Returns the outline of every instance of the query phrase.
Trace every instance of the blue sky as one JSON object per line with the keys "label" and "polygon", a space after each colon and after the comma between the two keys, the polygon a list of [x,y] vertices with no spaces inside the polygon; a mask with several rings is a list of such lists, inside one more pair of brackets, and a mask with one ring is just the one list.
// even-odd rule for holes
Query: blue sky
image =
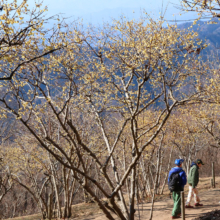
{"label": "blue sky", "polygon": [[[153,0],[155,1],[149,0],[45,0],[44,3],[48,5],[49,9],[58,12],[64,12],[69,15],[73,15],[74,14],[78,16],[82,16],[91,13],[95,13],[108,9],[127,8],[136,9],[143,8],[147,9],[151,11],[153,9],[159,10],[161,8],[162,4],[162,0]],[[164,4],[166,4],[170,1],[164,0]]]}
{"label": "blue sky", "polygon": [[[179,11],[174,7],[173,3],[178,4],[180,0],[44,0],[44,5],[48,5],[48,16],[61,13],[65,17],[71,17],[70,20],[74,20],[78,18],[83,19],[84,23],[101,24],[105,21],[109,21],[113,18],[118,19],[122,14],[131,19],[133,18],[138,19],[143,11],[144,10],[153,16],[153,17],[158,18],[160,13],[163,7],[163,11],[167,6],[167,10],[165,16],[166,19],[171,20],[173,19],[180,20],[180,19],[185,20],[192,18],[190,14],[179,16]],[[28,0],[30,6],[34,5],[34,0]]]}

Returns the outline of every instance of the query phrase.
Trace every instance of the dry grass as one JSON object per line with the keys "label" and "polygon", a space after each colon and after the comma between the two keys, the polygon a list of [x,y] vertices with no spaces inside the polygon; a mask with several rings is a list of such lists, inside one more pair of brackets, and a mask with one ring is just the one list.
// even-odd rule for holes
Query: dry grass
{"label": "dry grass", "polygon": [[[91,216],[95,214],[101,213],[101,211],[96,203],[89,203],[87,204],[83,203],[79,203],[81,204],[73,205],[72,208],[72,215],[71,219],[77,219],[83,216]],[[7,219],[10,220],[40,220],[42,219],[42,215],[40,214],[37,214],[33,215],[25,216],[13,218]],[[54,219],[56,219],[55,217]]]}

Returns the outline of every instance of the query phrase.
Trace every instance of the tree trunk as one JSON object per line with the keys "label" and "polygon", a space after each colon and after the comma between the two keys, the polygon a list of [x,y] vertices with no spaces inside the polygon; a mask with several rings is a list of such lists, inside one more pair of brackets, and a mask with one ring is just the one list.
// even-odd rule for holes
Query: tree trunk
{"label": "tree trunk", "polygon": [[52,173],[52,180],[53,186],[55,193],[56,202],[57,206],[57,217],[58,219],[62,217],[61,207],[60,202],[60,198],[58,189],[58,185],[56,175],[57,177],[56,172],[54,168],[54,165],[51,160],[50,156],[48,154],[49,162],[50,160],[50,165]]}
{"label": "tree trunk", "polygon": [[164,180],[161,190],[161,194],[163,194],[164,188],[167,183],[168,174],[170,169],[171,160],[174,146],[172,146],[171,151],[169,156],[169,160],[166,174]]}
{"label": "tree trunk", "polygon": [[152,202],[150,216],[149,220],[152,220],[153,215],[154,201],[155,196],[157,189],[157,185],[159,173],[160,157],[160,153],[161,149],[164,136],[164,134],[162,134],[162,136],[160,144],[158,149],[157,158],[157,167],[155,180],[154,185],[154,189],[152,198]]}
{"label": "tree trunk", "polygon": [[52,219],[53,209],[53,204],[52,200],[53,202],[53,197],[52,193],[49,194],[48,205],[48,219],[51,220]]}

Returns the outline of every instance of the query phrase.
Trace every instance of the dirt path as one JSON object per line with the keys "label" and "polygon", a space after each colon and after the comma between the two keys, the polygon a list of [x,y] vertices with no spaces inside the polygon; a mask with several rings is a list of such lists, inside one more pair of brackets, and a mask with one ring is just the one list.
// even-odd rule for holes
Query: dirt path
{"label": "dirt path", "polygon": [[[191,220],[200,215],[216,209],[220,209],[220,188],[215,188],[217,189],[207,189],[201,192],[201,190],[200,189],[200,194],[201,202],[205,205],[202,207],[200,207],[192,209],[186,209],[186,220]],[[166,220],[171,219],[171,214],[173,206],[173,202],[172,199],[168,198],[164,200],[159,202],[155,202],[154,209],[153,220]],[[141,215],[140,220],[145,220],[149,219],[151,205],[150,203],[147,203],[139,205]],[[80,220],[106,220],[105,216],[103,214],[99,213],[99,214],[87,217],[81,218],[77,218]],[[138,211],[137,209],[135,219],[139,220]],[[185,194],[185,199],[186,201],[187,192]]]}
{"label": "dirt path", "polygon": [[[202,201],[201,202],[205,205],[202,207],[200,207],[192,209],[187,209],[185,210],[186,216],[186,220],[191,220],[200,215],[216,209],[220,209],[220,202],[219,204],[220,198],[220,189],[212,189],[214,190],[210,190],[203,192],[200,193],[200,197]],[[153,220],[166,220],[171,219],[171,214],[173,206],[173,201],[170,199],[165,200],[167,201],[157,202],[155,204],[154,212],[153,216]],[[145,217],[140,219],[148,219],[150,208],[150,204],[147,204],[144,208],[144,212],[146,213]],[[187,196],[186,194],[185,197]]]}

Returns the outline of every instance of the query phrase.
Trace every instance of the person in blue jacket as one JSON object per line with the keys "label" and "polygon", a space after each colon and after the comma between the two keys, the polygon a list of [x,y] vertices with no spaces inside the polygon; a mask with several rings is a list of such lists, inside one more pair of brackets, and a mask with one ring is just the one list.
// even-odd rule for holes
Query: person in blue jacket
{"label": "person in blue jacket", "polygon": [[177,191],[173,191],[172,193],[174,204],[174,206],[172,212],[172,219],[180,218],[181,212],[181,196],[180,192],[183,191],[184,191],[184,186],[185,186],[187,182],[186,175],[185,171],[182,169],[182,165],[184,161],[184,159],[177,159],[176,158],[175,163],[176,166],[171,169],[169,173],[168,180],[168,184],[170,180],[170,176],[174,173],[179,173],[180,183],[179,190]]}

